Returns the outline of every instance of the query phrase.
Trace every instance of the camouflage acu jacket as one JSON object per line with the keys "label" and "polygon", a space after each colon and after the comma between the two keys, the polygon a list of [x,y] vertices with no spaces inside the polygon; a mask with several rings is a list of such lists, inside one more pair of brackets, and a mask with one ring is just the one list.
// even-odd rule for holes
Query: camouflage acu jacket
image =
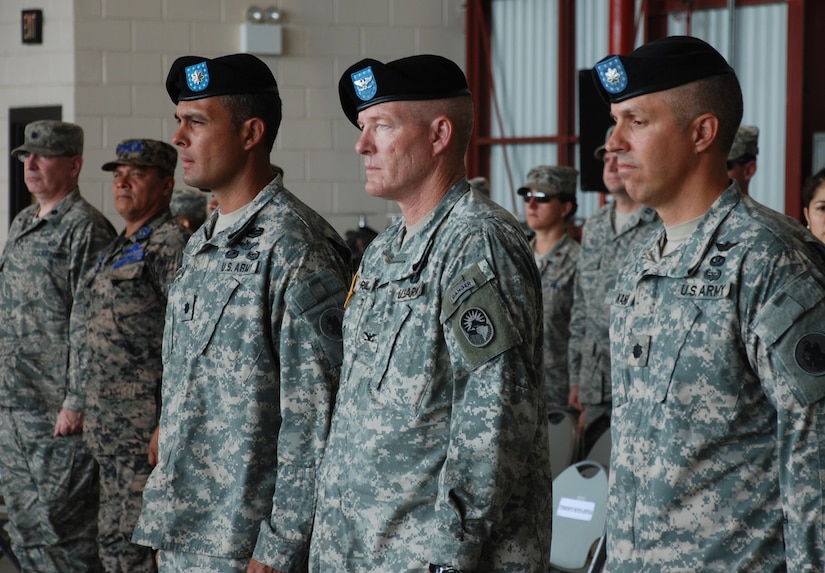
{"label": "camouflage acu jacket", "polygon": [[349,257],[345,243],[323,219],[283,188],[279,177],[262,190],[247,207],[241,219],[213,237],[214,215],[192,236],[185,250],[182,267],[169,291],[163,346],[162,410],[160,424],[159,461],[145,488],[143,508],[133,539],[137,543],[172,550],[244,559],[252,557],[275,568],[290,571],[306,558],[314,504],[316,470],[325,445],[341,360],[341,320],[348,281]]}
{"label": "camouflage acu jacket", "polygon": [[69,350],[69,324],[72,305],[82,279],[93,267],[101,250],[115,237],[115,231],[107,219],[80,196],[76,188],[51,211],[36,219],[38,205],[31,205],[16,216],[9,230],[9,237],[0,260],[0,342],[0,406],[55,411],[72,405],[67,401]]}
{"label": "camouflage acu jacket", "polygon": [[608,560],[606,570],[615,573],[674,571],[825,571],[825,522],[823,488],[825,481],[825,338],[825,270],[820,243],[796,221],[772,211],[741,194],[735,184],[712,205],[686,243],[660,260],[663,232],[653,234],[635,248],[611,293],[611,354],[613,361],[613,440],[608,511]]}
{"label": "camouflage acu jacket", "polygon": [[541,377],[541,314],[540,283],[534,258],[519,225],[507,212],[472,190],[463,179],[446,194],[425,225],[406,241],[404,221],[392,225],[371,242],[364,256],[345,317],[345,359],[330,441],[324,460],[310,563],[312,571],[425,571],[428,563],[448,563],[471,572],[535,572],[548,570],[551,489],[547,429],[546,396]]}

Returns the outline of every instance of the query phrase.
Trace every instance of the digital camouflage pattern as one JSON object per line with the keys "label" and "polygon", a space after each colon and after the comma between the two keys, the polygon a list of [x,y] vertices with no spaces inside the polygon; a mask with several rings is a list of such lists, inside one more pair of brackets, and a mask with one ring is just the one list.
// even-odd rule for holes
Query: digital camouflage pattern
{"label": "digital camouflage pattern", "polygon": [[573,298],[575,273],[580,247],[569,235],[565,234],[561,240],[547,253],[542,256],[538,262],[542,287],[544,340],[543,344],[544,382],[547,392],[549,404],[566,407],[568,402],[569,385],[568,362],[568,342],[570,335],[570,320]]}
{"label": "digital camouflage pattern", "polygon": [[160,423],[159,461],[144,490],[143,509],[132,541],[165,550],[203,554],[224,558],[257,560],[281,570],[298,571],[306,559],[314,505],[316,469],[325,445],[342,356],[341,329],[342,308],[350,278],[347,246],[327,222],[282,187],[277,177],[247,205],[241,219],[213,237],[217,211],[191,238],[184,252],[183,264],[169,291],[163,346],[163,406]]}
{"label": "digital camouflage pattern", "polygon": [[188,235],[166,209],[154,217],[129,238],[122,234],[101,253],[93,270],[86,278],[72,314],[72,370],[70,374],[70,394],[75,404],[84,405],[84,432],[92,450],[98,456],[146,455],[149,442],[157,423],[160,407],[159,396],[162,373],[161,350],[168,286],[174,280]]}
{"label": "digital camouflage pattern", "polygon": [[75,189],[60,201],[52,211],[37,219],[38,204],[30,205],[14,218],[0,262],[0,372],[0,429],[3,446],[0,450],[0,465],[3,469],[2,492],[9,510],[10,521],[7,527],[15,553],[31,571],[95,571],[99,569],[96,544],[97,472],[93,458],[79,435],[52,438],[59,409],[72,407],[68,394],[69,324],[71,308],[82,278],[93,267],[99,251],[115,237],[114,229],[101,213],[81,198],[79,190]]}
{"label": "digital camouflage pattern", "polygon": [[794,220],[774,212],[743,196],[734,184],[711,206],[688,241],[671,254],[658,261],[665,233],[655,232],[634,248],[611,293],[611,349],[613,361],[613,443],[609,484],[607,573],[723,571],[727,572],[782,571],[825,571],[824,503],[825,415],[825,281],[822,246]]}
{"label": "digital camouflage pattern", "polygon": [[142,492],[152,469],[145,451],[142,455],[126,456],[98,456],[100,480],[100,501],[98,515],[98,552],[105,571],[109,573],[155,573],[157,569],[155,562],[155,552],[150,548],[131,543],[130,539],[142,506]]}
{"label": "digital camouflage pattern", "polygon": [[473,573],[547,572],[550,542],[551,491],[546,396],[541,380],[542,340],[540,284],[535,261],[521,229],[510,214],[474,190],[464,178],[447,193],[422,228],[406,240],[403,219],[383,231],[367,248],[344,319],[345,361],[328,447],[324,456],[310,560],[311,571],[426,571],[428,563],[449,564]]}
{"label": "digital camouflage pattern", "polygon": [[58,412],[2,408],[0,412],[0,460],[3,482],[2,490],[9,519],[5,526],[11,540],[13,551],[20,563],[22,571],[53,573],[75,572],[94,573],[102,571],[97,544],[98,489],[99,485],[97,464],[79,434],[53,438]]}
{"label": "digital camouflage pattern", "polygon": [[758,143],[759,129],[755,126],[747,126],[743,125],[738,128],[735,138],[728,156],[728,161],[735,161],[745,157],[756,157],[758,154]]}
{"label": "digital camouflage pattern", "polygon": [[615,203],[609,203],[598,210],[584,223],[574,285],[574,294],[570,324],[570,338],[568,346],[570,385],[579,387],[579,401],[588,409],[588,420],[596,409],[588,406],[606,406],[603,413],[609,416],[612,397],[609,329],[610,315],[610,304],[605,300],[608,291],[614,287],[617,276],[631,247],[650,233],[652,229],[659,228],[659,219],[653,208],[642,206],[631,217],[623,229],[618,232],[614,231]]}
{"label": "digital camouflage pattern", "polygon": [[24,144],[12,150],[11,155],[16,158],[25,153],[32,153],[44,156],[74,156],[83,154],[84,134],[82,128],[75,124],[52,120],[39,120],[27,124],[24,129]]}
{"label": "digital camouflage pattern", "polygon": [[167,209],[152,218],[129,238],[123,232],[101,253],[93,270],[87,276],[75,302],[71,317],[72,367],[70,374],[70,392],[77,404],[84,404],[84,436],[100,466],[101,497],[98,523],[100,556],[107,572],[126,571],[154,571],[154,557],[151,549],[130,543],[130,539],[140,511],[143,487],[151,470],[147,460],[148,446],[160,413],[161,349],[168,285],[174,280],[188,235]]}

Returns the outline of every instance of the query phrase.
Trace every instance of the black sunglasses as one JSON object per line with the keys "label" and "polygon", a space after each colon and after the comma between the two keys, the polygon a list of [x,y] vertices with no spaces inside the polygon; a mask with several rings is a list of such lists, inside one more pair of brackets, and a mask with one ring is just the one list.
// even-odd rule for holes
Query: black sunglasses
{"label": "black sunglasses", "polygon": [[548,195],[547,193],[540,191],[528,190],[522,194],[525,203],[529,203],[530,199],[535,199],[537,203],[547,203],[551,201],[556,195]]}

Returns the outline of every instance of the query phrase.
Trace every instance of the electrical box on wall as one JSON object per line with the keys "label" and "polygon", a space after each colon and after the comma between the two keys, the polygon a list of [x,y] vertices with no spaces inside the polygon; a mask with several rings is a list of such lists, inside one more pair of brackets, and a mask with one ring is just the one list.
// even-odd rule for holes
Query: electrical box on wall
{"label": "electrical box on wall", "polygon": [[241,26],[240,36],[241,50],[243,52],[259,55],[280,55],[282,52],[282,28],[280,24],[271,24],[245,23]]}

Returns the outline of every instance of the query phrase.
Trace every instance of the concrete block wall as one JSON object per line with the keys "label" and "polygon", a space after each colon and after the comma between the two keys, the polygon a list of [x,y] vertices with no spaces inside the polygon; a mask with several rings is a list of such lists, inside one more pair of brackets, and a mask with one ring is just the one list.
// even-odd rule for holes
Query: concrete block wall
{"label": "concrete block wall", "polygon": [[[344,69],[365,56],[385,61],[418,53],[439,53],[464,66],[464,16],[462,0],[266,0],[37,0],[4,0],[0,13],[0,128],[7,136],[0,138],[0,242],[5,242],[7,234],[9,179],[8,112],[10,108],[61,104],[64,120],[79,123],[85,130],[84,166],[80,183],[82,194],[102,210],[119,229],[123,224],[111,202],[111,174],[100,171],[100,166],[114,157],[116,144],[124,138],[143,137],[169,141],[176,127],[174,107],[165,93],[164,80],[171,62],[180,55],[195,54],[212,57],[240,51],[240,26],[250,5],[278,7],[282,12],[283,55],[263,57],[278,80],[284,104],[284,119],[270,159],[285,169],[285,185],[332,222],[341,233],[357,226],[358,216],[365,213],[369,226],[382,230],[396,211],[393,204],[365,194],[362,161],[352,149],[359,132],[343,117],[338,100],[337,81]],[[35,5],[44,10],[44,44],[24,47],[20,40],[20,12]],[[184,187],[180,168],[177,173],[178,187]]]}

